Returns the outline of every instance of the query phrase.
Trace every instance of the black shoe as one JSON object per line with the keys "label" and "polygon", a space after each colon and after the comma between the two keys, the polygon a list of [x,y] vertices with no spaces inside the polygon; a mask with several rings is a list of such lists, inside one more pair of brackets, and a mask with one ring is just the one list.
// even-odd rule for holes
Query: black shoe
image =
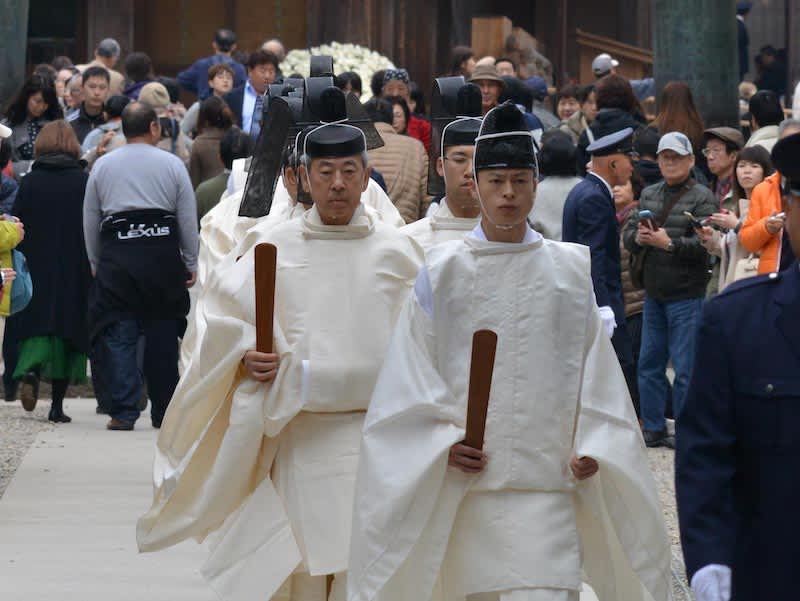
{"label": "black shoe", "polygon": [[153,429],[160,429],[162,424],[162,420],[160,420],[152,419],[151,421]]}
{"label": "black shoe", "polygon": [[21,377],[20,395],[20,399],[24,409],[29,412],[33,411],[37,405],[39,392],[39,380],[38,375],[34,372],[29,372]]}
{"label": "black shoe", "polygon": [[11,387],[6,387],[4,390],[4,398],[5,402],[12,403],[10,402],[15,402],[17,395],[17,387],[16,383]]}
{"label": "black shoe", "polygon": [[658,431],[651,431],[643,430],[643,436],[645,443],[648,448],[664,447],[674,449],[674,438],[668,435],[666,429]]}
{"label": "black shoe", "polygon": [[51,408],[48,416],[48,420],[55,423],[69,423],[72,421],[70,417],[61,411],[55,411]]}

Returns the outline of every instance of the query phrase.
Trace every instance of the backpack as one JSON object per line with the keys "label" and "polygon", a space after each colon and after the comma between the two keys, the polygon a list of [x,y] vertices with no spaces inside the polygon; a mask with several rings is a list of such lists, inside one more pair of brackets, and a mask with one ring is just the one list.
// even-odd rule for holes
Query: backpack
{"label": "backpack", "polygon": [[9,315],[13,315],[21,311],[27,307],[31,300],[33,295],[33,288],[32,279],[27,264],[26,258],[20,251],[12,250],[12,267],[16,273],[16,279],[10,283],[10,290],[11,298]]}

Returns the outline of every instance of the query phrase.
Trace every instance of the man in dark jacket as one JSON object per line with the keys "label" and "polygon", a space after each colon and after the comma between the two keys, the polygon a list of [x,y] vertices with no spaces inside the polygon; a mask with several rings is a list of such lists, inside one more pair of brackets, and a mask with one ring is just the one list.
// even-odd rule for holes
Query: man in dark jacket
{"label": "man in dark jacket", "polygon": [[[678,417],[676,461],[676,489],[686,570],[697,601],[755,601],[798,599],[796,546],[800,535],[800,515],[796,510],[800,481],[792,476],[800,453],[800,268],[796,261],[784,271],[738,281],[706,304],[699,334],[693,374],[683,411]],[[773,162],[787,180],[782,191],[786,215],[786,231],[796,255],[800,248],[800,133],[778,141],[773,151]]]}
{"label": "man in dark jacket", "polygon": [[67,118],[73,128],[80,143],[82,144],[87,135],[93,130],[106,122],[104,111],[104,106],[109,94],[110,86],[110,76],[107,69],[97,66],[93,66],[86,69],[82,75],[83,95],[84,99],[78,110]]}
{"label": "man in dark jacket", "polygon": [[591,254],[593,288],[602,319],[621,365],[632,397],[635,393],[635,370],[633,364],[631,343],[625,325],[625,314],[621,280],[620,237],[613,193],[613,186],[628,184],[633,174],[632,153],[632,142],[633,130],[628,128],[597,140],[587,148],[592,157],[592,172],[568,194],[564,208],[562,231],[562,240],[589,246]]}
{"label": "man in dark jacket", "polygon": [[251,135],[255,141],[259,136],[263,109],[263,97],[267,90],[269,85],[276,81],[279,64],[276,56],[264,50],[258,50],[250,55],[247,64],[247,79],[245,83],[235,88],[223,97],[236,118],[236,123],[242,130]]}
{"label": "man in dark jacket", "polygon": [[[695,159],[691,143],[684,134],[671,132],[662,136],[658,148],[658,163],[665,181],[646,188],[642,193],[639,209],[631,218],[624,235],[625,246],[631,253],[646,253],[643,259],[643,281],[647,296],[644,309],[642,340],[638,369],[638,380],[645,441],[648,446],[673,446],[674,442],[667,434],[664,414],[670,385],[666,375],[667,364],[671,358],[675,372],[675,379],[672,393],[674,414],[678,415],[684,399],[693,358],[695,334],[709,277],[708,257],[685,211],[701,219],[714,213],[718,206],[711,191],[690,178]],[[640,217],[644,210],[651,211],[650,219]]]}
{"label": "man in dark jacket", "polygon": [[216,32],[212,46],[214,55],[199,59],[187,69],[178,74],[177,79],[182,88],[197,95],[199,100],[203,100],[209,96],[211,92],[209,87],[208,70],[213,64],[226,63],[234,70],[234,87],[243,86],[247,77],[244,66],[232,59],[232,53],[236,50],[237,44],[236,34],[228,29],[220,29]]}

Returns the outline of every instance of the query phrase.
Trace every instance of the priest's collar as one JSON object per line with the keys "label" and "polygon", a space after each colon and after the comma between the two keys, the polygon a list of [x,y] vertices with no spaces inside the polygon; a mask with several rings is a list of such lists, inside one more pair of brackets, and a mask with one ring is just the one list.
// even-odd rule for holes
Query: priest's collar
{"label": "priest's collar", "polygon": [[473,218],[454,217],[447,201],[446,197],[441,200],[439,208],[429,219],[430,226],[434,230],[453,230],[470,231],[474,228],[475,224],[479,222],[480,216]]}
{"label": "priest's collar", "polygon": [[[532,244],[542,239],[542,235],[535,231],[528,225],[526,225],[527,229],[525,236],[520,244]],[[484,242],[490,242],[486,236],[481,224],[479,222],[474,229],[470,232],[469,236]],[[499,244],[514,244],[512,243],[506,243],[496,242]]]}
{"label": "priest's collar", "polygon": [[375,220],[365,209],[364,204],[360,203],[349,223],[345,225],[327,225],[323,223],[316,205],[304,213],[302,217],[302,231],[304,238],[317,239],[354,239],[366,237],[373,232],[375,225]]}

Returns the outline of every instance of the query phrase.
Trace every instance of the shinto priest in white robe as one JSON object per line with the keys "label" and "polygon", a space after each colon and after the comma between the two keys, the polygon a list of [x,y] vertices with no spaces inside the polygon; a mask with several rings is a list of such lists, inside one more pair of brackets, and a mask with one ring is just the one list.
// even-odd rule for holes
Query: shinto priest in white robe
{"label": "shinto priest in white robe", "polygon": [[[592,290],[589,253],[585,247],[547,241],[530,229],[522,244],[488,243],[480,226],[464,239],[433,247],[398,321],[366,418],[356,495],[348,586],[348,601],[429,601],[462,601],[471,594],[515,591],[508,599],[575,598],[583,580],[590,583],[601,601],[665,601],[671,597],[670,547],[642,438],[619,364],[601,322]],[[464,439],[472,334],[485,327],[498,333],[498,344],[485,437],[488,466],[480,475],[467,475],[447,465],[450,446]],[[573,478],[568,464],[573,456],[595,458],[600,472],[580,483]],[[529,595],[547,589],[560,596]]]}
{"label": "shinto priest in white robe", "polygon": [[[219,203],[208,212],[201,221],[197,282],[192,289],[192,303],[187,321],[187,329],[181,344],[181,374],[185,373],[193,354],[205,328],[204,305],[203,295],[214,268],[219,265],[224,257],[233,251],[251,227],[264,221],[272,227],[301,215],[307,208],[303,205],[292,201],[281,176],[278,181],[269,214],[260,219],[238,216],[247,175],[245,170],[246,158],[235,161],[230,180],[236,184],[233,192],[224,194]],[[362,194],[361,203],[380,220],[395,227],[405,226],[405,221],[386,194],[375,181],[370,178],[367,190]]]}
{"label": "shinto priest in white robe", "polygon": [[[269,229],[265,223],[253,227],[236,250],[224,259],[205,302],[206,330],[189,367],[173,397],[159,435],[154,468],[154,499],[150,511],[138,521],[137,535],[140,551],[156,551],[193,536],[199,540],[219,529],[203,573],[223,600],[250,601],[270,598],[295,570],[317,575],[346,571],[354,486],[363,419],[397,317],[422,264],[423,251],[417,244],[361,206],[348,226],[325,226],[314,207],[302,216]],[[274,348],[282,360],[275,381],[266,385],[246,376],[241,361],[247,350],[255,349],[254,266],[252,246],[267,241],[278,246]]]}

